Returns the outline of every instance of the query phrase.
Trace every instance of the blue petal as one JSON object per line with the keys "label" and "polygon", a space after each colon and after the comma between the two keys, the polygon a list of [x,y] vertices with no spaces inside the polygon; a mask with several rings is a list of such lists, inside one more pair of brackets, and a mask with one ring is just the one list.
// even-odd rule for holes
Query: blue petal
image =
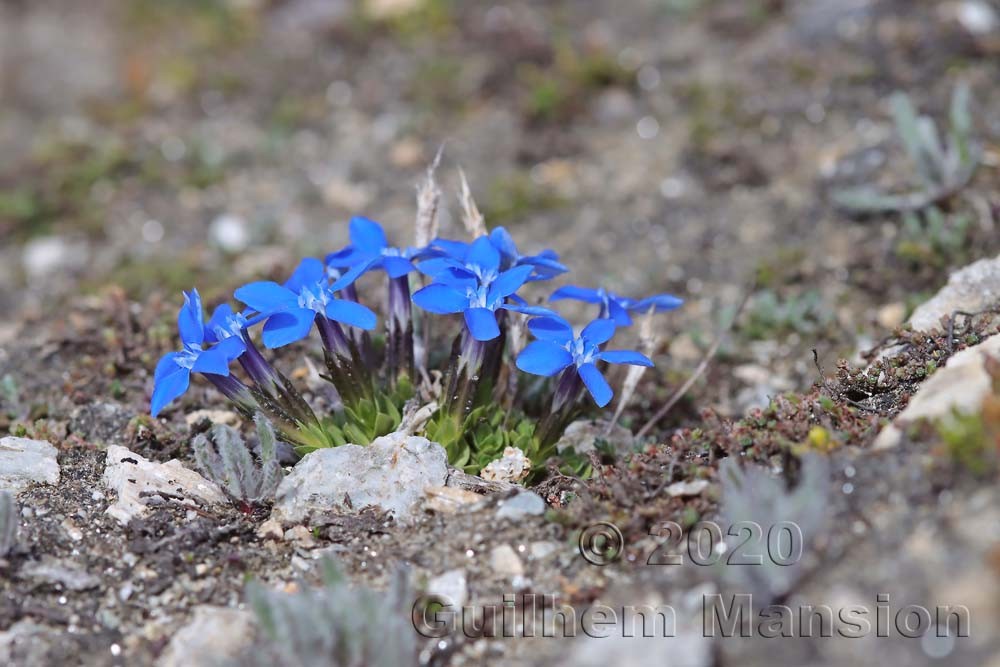
{"label": "blue petal", "polygon": [[504,258],[515,262],[519,257],[515,242],[509,233],[504,227],[500,226],[495,228],[490,232],[489,237],[491,242]]}
{"label": "blue petal", "polygon": [[350,237],[353,245],[363,251],[376,254],[388,245],[388,242],[384,231],[378,223],[362,216],[355,216],[350,221]]}
{"label": "blue petal", "polygon": [[546,280],[569,271],[567,267],[560,263],[555,259],[541,255],[525,257],[518,258],[517,265],[529,265],[533,267],[535,271],[533,276],[528,280]]}
{"label": "blue petal", "polygon": [[211,350],[224,357],[227,363],[241,356],[246,350],[246,343],[242,336],[232,336],[221,341],[216,345],[211,348]]}
{"label": "blue petal", "polygon": [[229,365],[230,359],[226,358],[225,350],[219,348],[218,345],[200,353],[196,359],[191,369],[192,372],[196,372],[227,376],[229,375]]}
{"label": "blue petal", "polygon": [[384,256],[382,259],[382,268],[390,278],[398,278],[408,274],[416,268],[411,261],[402,257],[390,256]]}
{"label": "blue petal", "polygon": [[260,313],[269,314],[297,306],[298,298],[297,294],[284,287],[272,281],[261,281],[247,284],[234,291],[235,298],[244,303],[254,310]]}
{"label": "blue petal", "polygon": [[582,365],[577,369],[581,378],[599,408],[607,405],[613,396],[613,392],[610,386],[595,365],[589,363]]}
{"label": "blue petal", "polygon": [[344,299],[334,299],[326,304],[326,316],[332,320],[367,330],[374,329],[377,320],[374,312],[360,303]]}
{"label": "blue petal", "polygon": [[552,341],[564,345],[573,340],[573,330],[571,325],[565,320],[557,316],[555,317],[542,317],[530,320],[528,323],[528,328],[534,336],[540,340]]}
{"label": "blue petal", "polygon": [[184,354],[180,352],[169,352],[162,356],[158,362],[154,372],[154,385],[159,383],[161,378],[174,372],[181,367],[177,364],[176,359]]}
{"label": "blue petal", "polygon": [[500,254],[490,241],[489,237],[483,236],[476,239],[469,248],[466,256],[463,262],[468,266],[474,266],[479,267],[481,274],[494,273],[498,271],[500,263]]}
{"label": "blue petal", "polygon": [[267,348],[272,349],[284,346],[307,337],[316,315],[311,309],[294,308],[289,310],[273,314],[264,325],[262,332],[262,341]]}
{"label": "blue petal", "polygon": [[380,259],[376,257],[365,261],[360,262],[354,265],[329,286],[329,290],[332,292],[340,291],[351,285],[362,275],[374,267]]}
{"label": "blue petal", "polygon": [[284,287],[297,294],[301,291],[303,287],[312,287],[319,283],[324,281],[326,274],[324,265],[319,259],[308,257],[303,259],[288,280],[284,283]]}
{"label": "blue petal", "polygon": [[185,368],[174,366],[176,370],[161,376],[154,386],[154,390],[151,399],[151,405],[150,410],[153,417],[157,416],[165,406],[183,394],[189,386],[190,380],[190,371]]}
{"label": "blue petal", "polygon": [[583,329],[580,336],[583,340],[592,345],[599,345],[604,343],[611,339],[615,333],[616,325],[612,319],[595,319]]}
{"label": "blue petal", "polygon": [[500,330],[496,320],[495,312],[486,308],[470,308],[464,311],[465,321],[469,331],[476,340],[481,341],[487,341],[492,340],[500,335]]}
{"label": "blue petal", "polygon": [[204,329],[202,303],[197,289],[192,289],[192,291],[184,294],[185,302],[178,314],[178,325],[181,341],[185,344],[202,344],[204,340]]}
{"label": "blue petal", "polygon": [[525,283],[532,270],[532,266],[519,266],[503,272],[489,286],[487,297],[487,302],[493,304],[514,293]]}
{"label": "blue petal", "polygon": [[435,248],[440,250],[452,258],[459,260],[464,258],[469,248],[469,244],[465,242],[438,238],[431,242],[430,247]]}
{"label": "blue petal", "polygon": [[[516,300],[512,300],[499,307],[505,310],[520,313],[526,315],[540,317],[558,317],[558,314],[553,310],[540,306],[536,306],[530,305],[520,299]],[[512,295],[511,300],[517,295]]]}
{"label": "blue petal", "polygon": [[565,348],[556,343],[539,339],[528,344],[516,358],[516,367],[525,372],[546,377],[554,375],[568,366],[573,362],[573,357]]}
{"label": "blue petal", "polygon": [[348,268],[354,266],[359,263],[367,261],[373,257],[372,253],[367,252],[352,246],[347,247],[337,252],[328,254],[325,258],[325,263],[329,266],[337,268]]}
{"label": "blue petal", "polygon": [[225,330],[229,330],[229,319],[235,315],[229,303],[223,303],[215,308],[205,328],[205,333],[204,342],[211,343],[218,342],[218,337],[215,332],[217,328]]}
{"label": "blue petal", "polygon": [[554,292],[549,298],[550,302],[563,299],[569,299],[583,301],[589,303],[603,303],[603,297],[596,289],[586,288],[571,285],[561,287]]}
{"label": "blue petal", "polygon": [[611,350],[600,352],[596,357],[609,363],[622,364],[626,364],[649,367],[653,367],[653,362],[646,356],[636,351],[624,350]]}
{"label": "blue petal", "polygon": [[432,278],[436,278],[440,274],[452,268],[457,267],[464,269],[464,266],[455,259],[448,257],[438,257],[430,259],[424,260],[417,265],[417,269],[423,274]]}
{"label": "blue petal", "polygon": [[675,309],[681,306],[685,302],[681,298],[668,294],[661,294],[648,297],[640,300],[631,306],[630,309],[643,312],[648,311],[651,306],[658,312],[666,311]]}
{"label": "blue petal", "polygon": [[633,322],[626,308],[621,305],[620,300],[614,299],[608,299],[608,314],[614,321],[617,326],[624,327],[631,326]]}
{"label": "blue petal", "polygon": [[415,304],[426,311],[438,314],[450,314],[460,312],[468,307],[469,300],[465,293],[443,284],[434,283],[419,290],[413,294],[412,299]]}

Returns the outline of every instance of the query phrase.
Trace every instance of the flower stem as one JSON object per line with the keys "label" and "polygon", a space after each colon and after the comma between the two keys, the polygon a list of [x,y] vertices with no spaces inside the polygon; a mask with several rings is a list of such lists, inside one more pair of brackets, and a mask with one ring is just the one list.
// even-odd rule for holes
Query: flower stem
{"label": "flower stem", "polygon": [[347,338],[341,326],[323,315],[318,314],[315,321],[324,345],[324,356],[329,375],[325,378],[333,383],[345,405],[353,405],[365,399],[374,400],[374,387],[370,368],[365,362],[355,342]]}
{"label": "flower stem", "polygon": [[548,412],[539,424],[535,434],[539,444],[540,461],[552,455],[556,444],[569,424],[580,414],[581,410],[579,399],[583,393],[584,386],[576,367],[570,367],[563,371],[557,381]]}
{"label": "flower stem", "polygon": [[409,276],[405,275],[397,278],[390,278],[388,288],[388,316],[386,322],[387,331],[386,358],[390,385],[394,387],[402,374],[412,380],[415,375],[414,352],[414,333],[409,281]]}
{"label": "flower stem", "polygon": [[258,390],[272,397],[276,397],[277,401],[285,411],[297,421],[301,423],[319,423],[314,412],[288,379],[271,365],[263,356],[244,330],[243,337],[246,347],[245,351],[239,358],[240,363],[251,379],[256,383]]}

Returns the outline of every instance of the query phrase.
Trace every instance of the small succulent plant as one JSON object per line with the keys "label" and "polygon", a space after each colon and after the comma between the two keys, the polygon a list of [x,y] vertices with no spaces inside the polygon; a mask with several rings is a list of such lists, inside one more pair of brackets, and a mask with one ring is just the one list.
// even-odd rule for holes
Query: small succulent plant
{"label": "small succulent plant", "polygon": [[8,491],[0,491],[0,558],[6,557],[12,550],[16,542],[18,529],[18,508],[13,496]]}
{"label": "small succulent plant", "polygon": [[[224,302],[214,310],[206,325],[198,290],[187,293],[177,321],[183,349],[165,354],[156,367],[150,411],[154,416],[188,389],[193,374],[205,377],[247,417],[262,412],[298,454],[349,443],[365,445],[399,427],[408,400],[438,406],[421,433],[445,446],[451,463],[475,474],[509,445],[521,448],[541,471],[566,426],[587,407],[587,394],[599,408],[608,405],[614,393],[602,374],[607,364],[653,365],[640,352],[605,349],[618,328],[632,325],[631,313],[652,313],[676,309],[683,301],[667,293],[634,300],[602,290],[573,286],[555,291],[549,300],[576,299],[600,306],[596,318],[578,333],[551,308],[530,304],[522,294],[525,287],[569,271],[551,249],[530,256],[519,252],[511,235],[501,226],[488,231],[465,185],[462,195],[466,229],[475,237],[469,242],[436,237],[436,189],[430,180],[418,193],[417,237],[420,247],[393,247],[380,224],[359,216],[349,221],[350,245],[321,259],[304,258],[286,282],[254,282],[235,289],[234,296],[247,307],[240,313]],[[325,373],[340,402],[333,414],[317,415],[288,379],[264,357],[251,331],[259,326],[262,346],[274,350],[305,339],[315,327],[322,343]],[[372,273],[385,273],[388,289],[384,336],[372,337],[377,315],[359,302],[356,283]],[[436,322],[432,316],[461,314],[460,322]],[[538,339],[522,349],[525,328]],[[450,345],[436,337],[449,332],[457,332]],[[230,368],[235,360],[243,370],[241,378]],[[529,380],[516,371],[553,380]]]}
{"label": "small succulent plant", "polygon": [[397,572],[385,593],[358,586],[352,587],[332,558],[321,561],[322,581],[320,587],[304,587],[293,594],[270,590],[255,582],[248,584],[246,596],[263,632],[241,664],[280,665],[291,667],[314,667],[333,664],[339,667],[395,667],[416,663],[418,649],[409,614],[411,604],[405,571]]}
{"label": "small succulent plant", "polygon": [[276,436],[270,423],[262,414],[256,414],[255,421],[260,447],[260,464],[256,463],[250,450],[239,432],[230,426],[217,424],[207,433],[197,435],[192,444],[197,465],[205,476],[216,483],[237,506],[248,512],[272,499],[284,475],[282,468],[277,458]]}
{"label": "small succulent plant", "polygon": [[838,191],[833,194],[833,202],[846,211],[859,214],[890,212],[902,213],[919,211],[953,196],[969,182],[980,162],[981,152],[972,139],[969,86],[962,81],[954,88],[950,106],[949,125],[943,139],[933,119],[918,114],[910,98],[902,92],[895,93],[890,100],[896,130],[906,152],[916,171],[916,187],[911,191],[896,193],[884,192],[873,186],[864,186]]}

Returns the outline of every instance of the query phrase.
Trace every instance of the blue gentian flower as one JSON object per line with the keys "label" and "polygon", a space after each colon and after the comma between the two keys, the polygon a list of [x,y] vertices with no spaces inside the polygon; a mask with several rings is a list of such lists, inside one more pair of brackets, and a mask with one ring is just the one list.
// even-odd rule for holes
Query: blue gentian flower
{"label": "blue gentian flower", "polygon": [[649,367],[653,365],[650,359],[637,351],[621,350],[602,350],[601,346],[613,337],[617,325],[611,318],[596,319],[586,326],[578,337],[574,335],[571,325],[560,317],[543,317],[530,320],[527,327],[537,339],[526,346],[516,359],[516,366],[524,372],[549,377],[571,367],[575,370],[598,406],[603,407],[609,403],[613,395],[613,391],[597,367],[596,361],[604,361],[609,363],[637,365]]}
{"label": "blue gentian flower", "polygon": [[205,347],[213,341],[207,339],[200,296],[194,288],[190,293],[184,293],[185,303],[178,313],[178,327],[183,347],[181,351],[168,353],[159,360],[154,373],[154,387],[151,403],[151,414],[155,417],[168,404],[180,396],[189,388],[191,372],[223,376],[229,376],[229,363],[244,353],[245,347],[242,338],[234,337],[219,340],[215,346]]}
{"label": "blue gentian flower", "polygon": [[499,269],[506,270],[520,266],[529,266],[533,269],[527,281],[546,280],[569,270],[559,262],[557,254],[551,250],[544,250],[537,255],[527,256],[519,253],[511,236],[504,227],[496,227],[490,234],[471,243],[442,239],[436,239],[431,245],[430,252],[437,251],[441,256],[421,262],[419,269],[423,272],[432,276],[449,267],[461,269],[463,265],[468,264],[473,245],[481,239],[486,238],[500,256]]}
{"label": "blue gentian flower", "polygon": [[328,280],[323,263],[314,258],[305,258],[299,265],[288,281],[281,285],[271,281],[254,282],[237,289],[234,294],[236,298],[267,319],[263,327],[262,340],[267,348],[277,348],[305,338],[318,316],[364,329],[373,329],[376,323],[376,316],[370,309],[354,301],[335,298],[333,293],[354,282],[359,273],[350,271],[332,284]]}
{"label": "blue gentian flower", "polygon": [[629,312],[645,312],[652,308],[657,312],[672,310],[677,308],[683,304],[683,300],[670,294],[660,294],[638,300],[622,297],[602,288],[593,289],[569,285],[559,288],[550,296],[549,301],[555,301],[563,299],[570,299],[601,305],[600,318],[612,318],[618,326],[629,326],[633,323]]}
{"label": "blue gentian flower", "polygon": [[375,269],[381,269],[391,278],[399,278],[406,275],[416,269],[413,260],[421,256],[425,250],[411,247],[401,248],[389,246],[386,235],[380,224],[365,217],[355,216],[349,222],[351,244],[342,250],[326,256],[326,266],[338,269],[344,269],[364,266],[363,272]]}
{"label": "blue gentian flower", "polygon": [[[447,259],[432,266],[434,282],[413,294],[412,301],[425,310],[439,314],[463,313],[468,330],[477,341],[489,341],[501,334],[496,318],[496,311],[501,309],[530,314],[552,314],[550,310],[527,305],[520,299],[507,300],[527,281],[534,268],[529,265],[516,266],[505,271],[500,270],[501,254],[491,243],[484,235],[470,245],[462,260]],[[437,260],[429,260],[420,264],[419,269],[424,272],[426,263]]]}

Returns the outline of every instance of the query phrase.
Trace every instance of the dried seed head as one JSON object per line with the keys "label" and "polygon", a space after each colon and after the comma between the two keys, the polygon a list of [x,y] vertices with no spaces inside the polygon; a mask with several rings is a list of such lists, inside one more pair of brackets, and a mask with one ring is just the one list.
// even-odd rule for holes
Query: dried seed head
{"label": "dried seed head", "polygon": [[460,199],[463,213],[462,218],[463,224],[470,235],[475,238],[485,235],[487,231],[484,219],[477,206],[473,198],[465,175],[463,170],[459,168],[460,184],[461,182]]}
{"label": "dried seed head", "polygon": [[[646,367],[640,366],[630,366],[625,377],[620,395],[613,419],[608,425],[606,433],[610,433],[614,425],[618,423],[621,415],[633,396]],[[640,351],[650,358],[660,339],[654,331],[652,324],[655,307],[651,307],[643,318],[639,329]]]}
{"label": "dried seed head", "polygon": [[438,214],[439,206],[442,193],[434,178],[434,174],[440,162],[444,146],[442,145],[438,150],[434,159],[428,167],[424,181],[417,186],[417,212],[415,222],[415,246],[423,247],[430,243],[438,234],[439,219]]}

